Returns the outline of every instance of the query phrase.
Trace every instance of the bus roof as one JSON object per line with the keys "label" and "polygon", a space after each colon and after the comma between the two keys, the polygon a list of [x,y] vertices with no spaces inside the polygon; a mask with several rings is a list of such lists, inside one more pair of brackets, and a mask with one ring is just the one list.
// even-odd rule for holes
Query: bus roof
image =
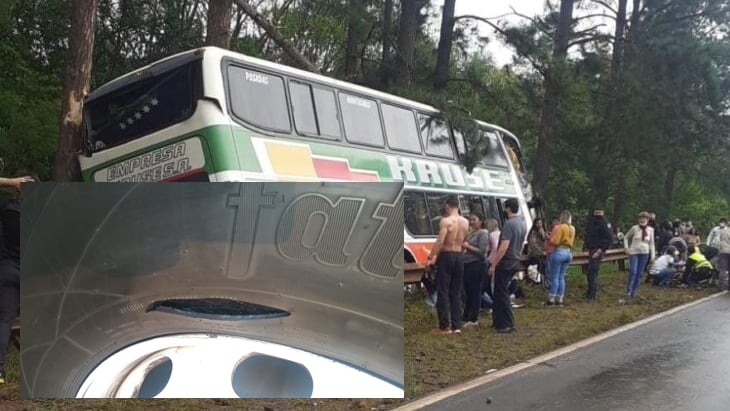
{"label": "bus roof", "polygon": [[[380,91],[339,80],[333,78],[242,54],[217,47],[208,46],[182,52],[161,59],[112,80],[91,92],[87,97],[87,102],[146,77],[170,70],[196,60],[201,59],[206,55],[211,55],[217,59],[228,57],[256,66],[267,68],[298,77],[312,80],[338,88],[370,96],[430,113],[437,113],[439,110],[431,106],[411,100]],[[479,120],[475,120],[482,126],[498,130],[516,141],[519,148],[520,144],[516,136],[504,128]]]}

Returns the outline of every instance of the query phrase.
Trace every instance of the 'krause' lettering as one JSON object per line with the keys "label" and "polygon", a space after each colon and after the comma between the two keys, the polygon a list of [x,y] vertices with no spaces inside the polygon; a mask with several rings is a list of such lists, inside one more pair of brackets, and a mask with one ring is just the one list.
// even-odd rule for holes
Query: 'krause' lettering
{"label": "'krause' lettering", "polygon": [[418,182],[413,169],[412,163],[410,159],[406,158],[391,156],[386,156],[390,167],[391,175],[393,180],[397,181]]}

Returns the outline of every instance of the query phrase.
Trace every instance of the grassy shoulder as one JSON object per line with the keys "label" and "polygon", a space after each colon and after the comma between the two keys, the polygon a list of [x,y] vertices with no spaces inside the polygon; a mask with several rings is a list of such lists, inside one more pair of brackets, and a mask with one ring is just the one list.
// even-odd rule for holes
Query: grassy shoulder
{"label": "grassy shoulder", "polygon": [[487,370],[503,368],[575,342],[705,296],[718,292],[716,288],[694,289],[662,288],[648,284],[641,284],[638,293],[641,298],[634,303],[626,305],[619,304],[618,299],[624,295],[627,273],[617,272],[612,264],[605,264],[599,279],[599,294],[596,302],[587,302],[581,297],[586,288],[585,278],[578,269],[571,268],[567,279],[565,307],[543,306],[547,294],[541,285],[525,285],[525,307],[514,310],[517,333],[504,335],[495,333],[489,326],[491,322],[490,315],[482,313],[479,327],[465,329],[461,335],[433,335],[429,332],[436,324],[435,314],[422,301],[422,296],[412,296],[406,304],[405,361],[406,395],[410,398],[418,397],[448,386],[484,374]]}
{"label": "grassy shoulder", "polygon": [[695,289],[665,289],[642,283],[639,289],[640,300],[634,304],[620,305],[617,300],[624,294],[626,273],[616,272],[613,264],[604,264],[599,281],[600,287],[598,301],[586,303],[581,296],[585,289],[585,279],[575,267],[570,269],[567,281],[566,305],[562,307],[548,307],[541,305],[545,298],[543,286],[525,284],[525,307],[514,310],[517,333],[505,335],[496,334],[489,326],[491,320],[488,314],[482,313],[479,327],[467,329],[460,335],[432,335],[431,330],[436,324],[436,314],[425,304],[421,293],[406,296],[405,313],[405,358],[406,400],[384,399],[346,399],[328,400],[312,399],[290,400],[209,399],[193,400],[25,400],[19,399],[19,372],[17,351],[11,350],[8,360],[8,383],[0,386],[0,408],[9,410],[46,409],[61,410],[72,409],[125,410],[154,408],[176,410],[220,409],[273,410],[315,410],[330,411],[348,409],[371,411],[389,409],[409,400],[484,374],[487,370],[503,368],[572,343],[716,292],[717,288]]}

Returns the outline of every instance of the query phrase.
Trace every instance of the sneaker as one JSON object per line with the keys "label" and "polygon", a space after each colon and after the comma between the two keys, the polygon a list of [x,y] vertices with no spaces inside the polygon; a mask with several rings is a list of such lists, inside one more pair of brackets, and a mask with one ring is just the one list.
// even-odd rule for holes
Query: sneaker
{"label": "sneaker", "polygon": [[435,328],[430,332],[433,334],[441,335],[442,334],[452,334],[452,330],[449,328],[445,328],[443,329],[439,328]]}
{"label": "sneaker", "polygon": [[465,328],[471,327],[478,326],[478,322],[476,321],[467,321],[463,323],[462,327]]}
{"label": "sneaker", "polygon": [[519,303],[512,302],[511,307],[512,308],[520,308],[524,307],[524,304],[517,304]]}
{"label": "sneaker", "polygon": [[6,383],[6,379],[5,378],[4,373],[0,373],[0,384],[4,384]]}
{"label": "sneaker", "polygon": [[506,327],[508,328],[496,329],[497,334],[498,333],[506,334],[515,332],[517,330],[513,327]]}
{"label": "sneaker", "polygon": [[459,334],[461,333],[461,329],[459,328],[457,328],[452,331],[454,335],[455,334]]}

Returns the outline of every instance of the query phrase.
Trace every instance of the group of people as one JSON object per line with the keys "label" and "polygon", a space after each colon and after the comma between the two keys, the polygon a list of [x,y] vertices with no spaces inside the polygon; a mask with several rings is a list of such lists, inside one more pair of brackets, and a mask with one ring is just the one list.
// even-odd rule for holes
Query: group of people
{"label": "group of people", "polygon": [[[536,266],[538,272],[547,274],[543,281],[549,291],[546,305],[563,306],[566,288],[565,277],[569,265],[572,260],[572,250],[575,240],[575,228],[572,224],[572,217],[570,211],[562,211],[559,218],[552,218],[550,232],[545,229],[543,220],[539,218],[535,219],[527,239],[527,246],[528,266]],[[613,242],[613,235],[604,216],[604,211],[599,208],[595,208],[587,220],[584,235],[584,248],[588,251],[589,261],[586,272],[587,280],[587,288],[584,297],[589,300],[595,300],[598,287],[598,274],[601,260]]]}
{"label": "group of people", "polygon": [[[439,326],[433,333],[445,334],[460,333],[462,326],[470,326],[477,325],[481,304],[481,294],[487,284],[493,301],[492,305],[493,327],[500,333],[509,333],[514,331],[514,319],[512,313],[510,285],[516,273],[520,271],[522,244],[526,234],[525,223],[518,217],[519,205],[516,199],[509,199],[504,202],[504,209],[506,220],[500,232],[496,220],[488,220],[489,231],[482,228],[484,216],[477,212],[471,212],[469,220],[460,215],[458,198],[452,196],[446,200],[444,214],[440,220],[438,238],[432,249],[428,264],[436,267],[437,312]],[[462,294],[466,299],[462,306]]]}
{"label": "group of people", "polygon": [[648,264],[638,264],[639,276],[644,269],[648,271],[647,282],[651,281],[655,284],[665,286],[675,283],[681,287],[716,279],[722,288],[726,288],[728,284],[728,269],[730,265],[730,231],[727,226],[727,219],[721,219],[718,225],[712,229],[705,243],[702,243],[698,230],[689,219],[671,221],[667,220],[656,226],[654,214],[646,214],[648,221],[647,225],[651,228],[658,258],[654,259],[653,254]]}
{"label": "group of people", "polygon": [[[542,218],[535,219],[528,234],[522,218],[518,218],[519,208],[516,199],[508,199],[504,203],[506,221],[500,232],[497,220],[489,219],[484,230],[484,216],[478,212],[471,212],[468,220],[460,215],[458,198],[447,199],[439,225],[439,236],[432,249],[428,265],[435,269],[436,304],[439,327],[432,332],[439,334],[459,334],[462,328],[477,325],[482,303],[481,296],[485,289],[492,301],[492,326],[499,333],[515,332],[511,298],[515,279],[522,270],[523,241],[527,240],[524,252],[527,256],[528,270],[544,274],[542,281],[548,290],[545,306],[564,306],[566,291],[566,272],[571,261],[576,232],[570,211],[563,211],[558,218],[553,218],[549,229]],[[697,228],[690,221],[669,223],[665,222],[656,230],[655,215],[644,211],[638,214],[638,222],[625,233],[620,230],[612,230],[601,208],[594,208],[589,215],[585,227],[583,248],[588,254],[589,260],[585,271],[587,283],[585,300],[595,300],[598,292],[598,275],[601,262],[607,251],[619,241],[628,257],[629,264],[625,298],[619,298],[619,304],[635,299],[644,272],[648,272],[647,280],[664,287],[674,281],[685,286],[716,277],[727,280],[730,263],[730,229],[725,218],[711,231],[706,244],[700,244]],[[715,269],[711,260],[715,261],[719,270]]]}

